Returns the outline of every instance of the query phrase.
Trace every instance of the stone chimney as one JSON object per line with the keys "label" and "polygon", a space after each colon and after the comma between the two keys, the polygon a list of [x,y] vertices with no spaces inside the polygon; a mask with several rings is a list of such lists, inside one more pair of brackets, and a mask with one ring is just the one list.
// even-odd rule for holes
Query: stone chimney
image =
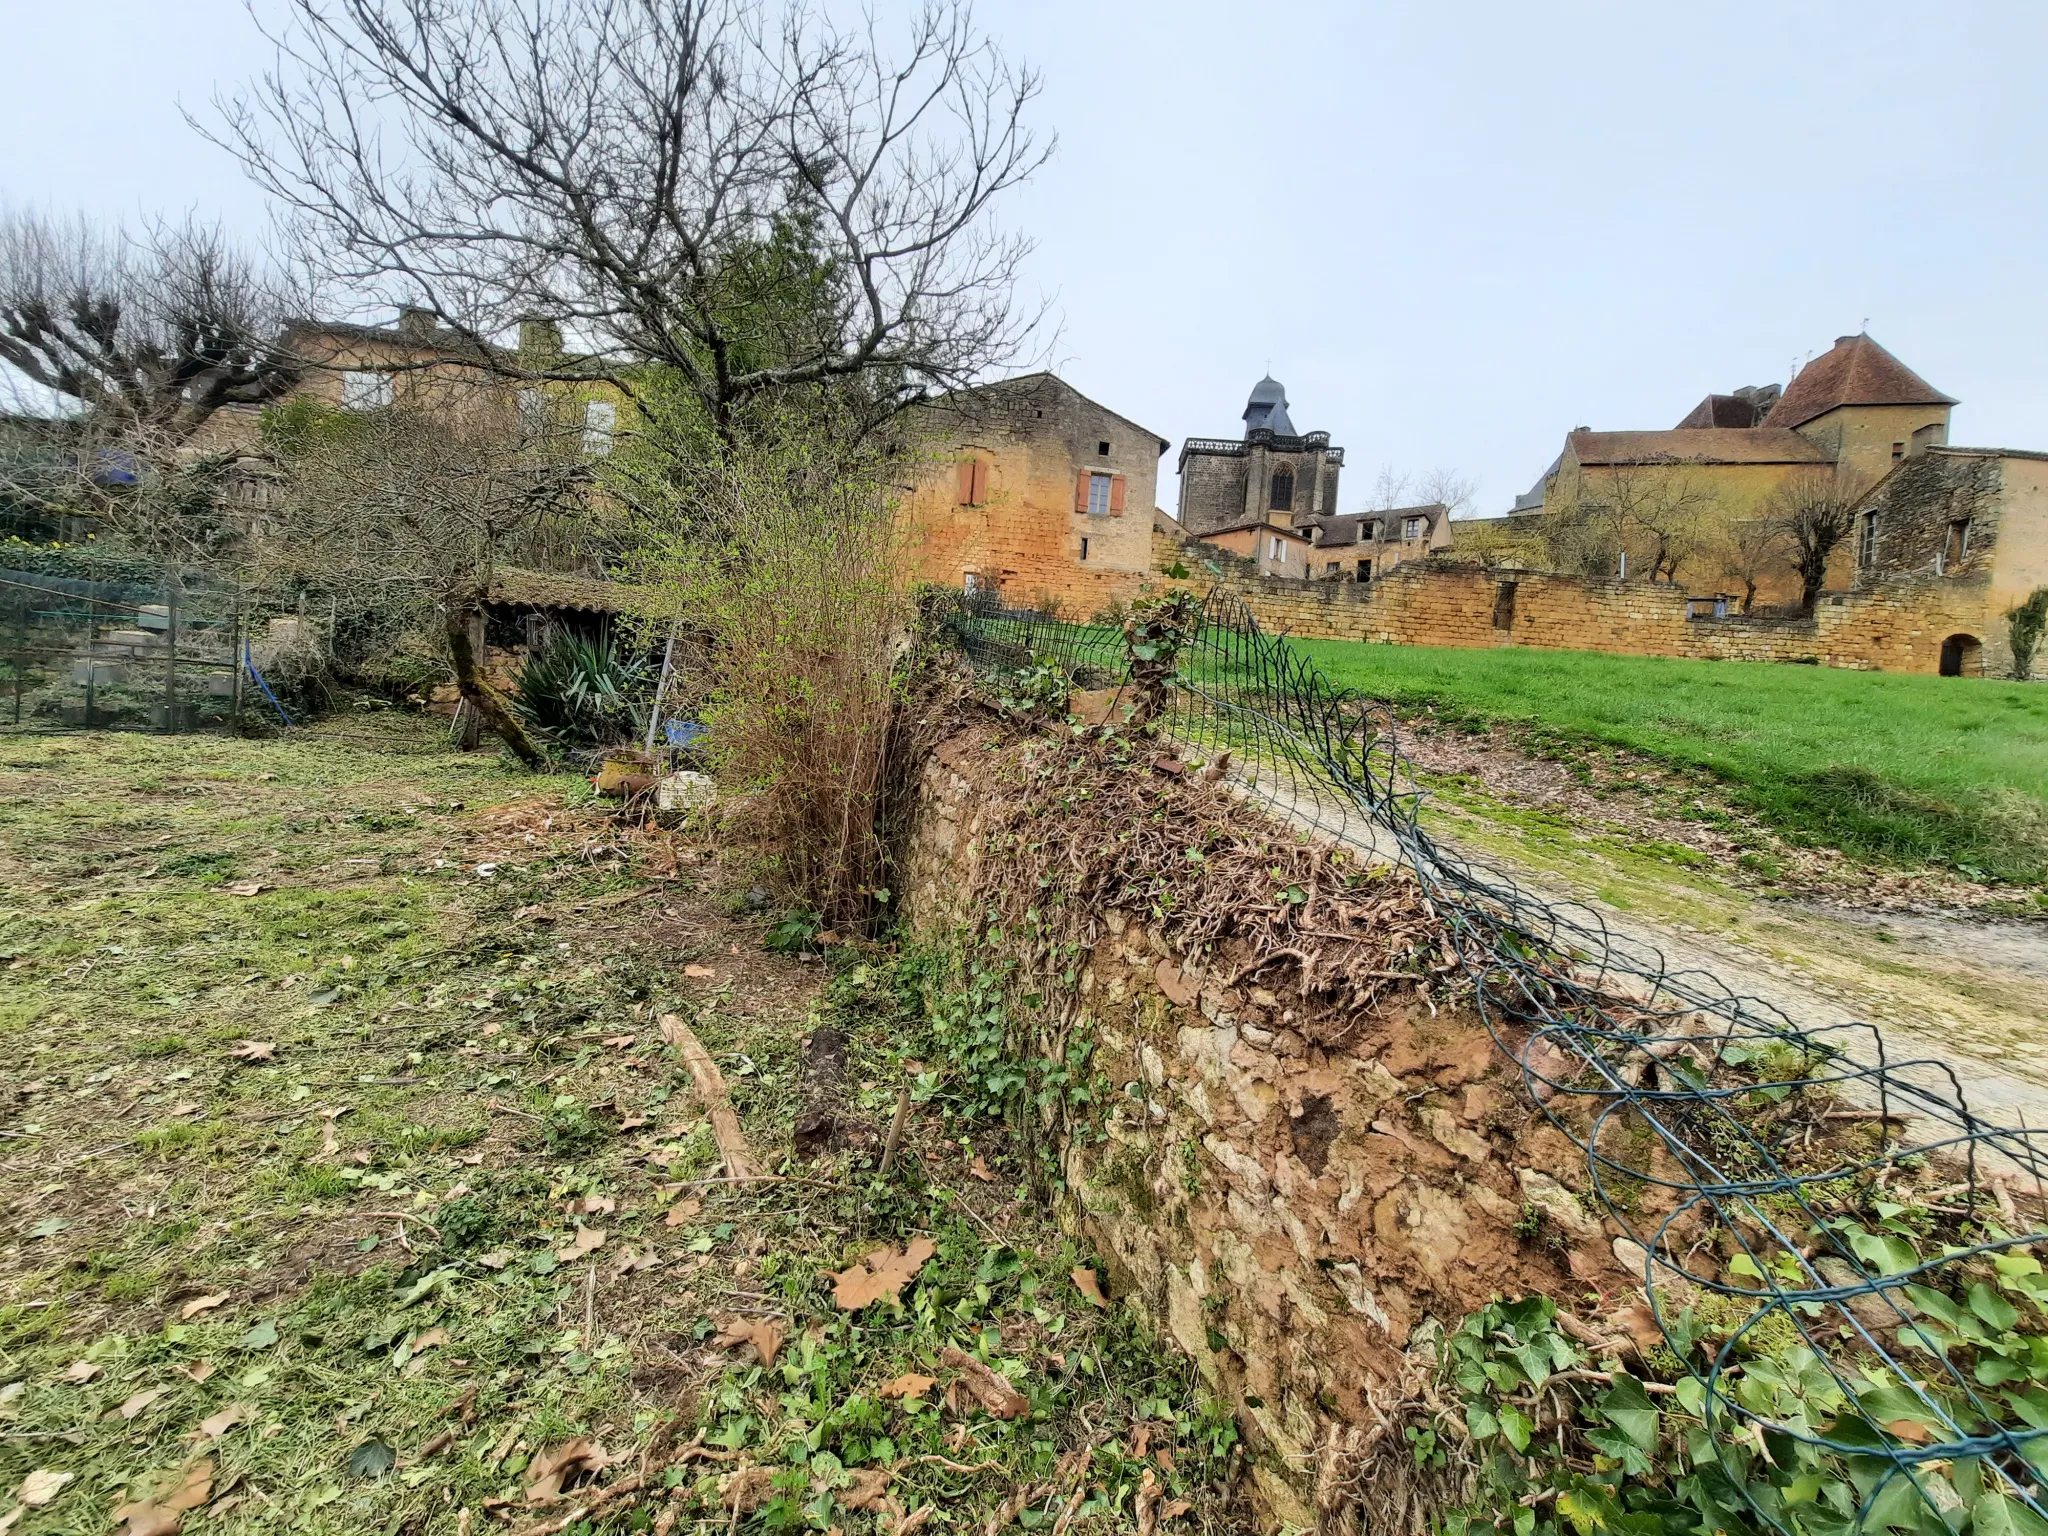
{"label": "stone chimney", "polygon": [[432,310],[410,306],[400,306],[397,327],[402,335],[412,340],[431,340],[437,328],[437,319]]}
{"label": "stone chimney", "polygon": [[527,316],[520,321],[518,347],[521,354],[530,359],[543,360],[559,358],[562,352],[562,338],[560,328],[556,322],[537,316]]}

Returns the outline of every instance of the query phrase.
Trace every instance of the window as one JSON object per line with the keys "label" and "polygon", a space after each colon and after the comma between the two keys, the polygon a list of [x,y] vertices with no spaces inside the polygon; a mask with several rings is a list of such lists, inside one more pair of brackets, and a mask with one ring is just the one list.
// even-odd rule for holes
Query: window
{"label": "window", "polygon": [[1080,540],[1080,553],[1079,558],[1084,561],[1088,559],[1089,553],[1089,537],[1083,536]]}
{"label": "window", "polygon": [[1382,524],[1377,520],[1371,520],[1364,525],[1363,536],[1368,541],[1379,541],[1382,536]]}
{"label": "window", "polygon": [[552,403],[546,392],[536,389],[519,391],[516,402],[518,434],[525,440],[535,441],[548,435],[552,424]]}
{"label": "window", "polygon": [[1960,566],[1968,556],[1970,545],[1971,520],[1966,518],[1948,522],[1943,549],[1937,554],[1936,575],[1943,575]]}
{"label": "window", "polygon": [[1356,579],[1362,583],[1369,583],[1373,578],[1373,561],[1369,559],[1361,559],[1357,561]]}
{"label": "window", "polygon": [[1325,568],[1326,575],[1337,575],[1341,570],[1341,562],[1337,561],[1328,561]]}
{"label": "window", "polygon": [[1413,541],[1422,537],[1425,521],[1422,517],[1409,517],[1404,520],[1403,529],[1403,540],[1408,541]]}
{"label": "window", "polygon": [[1098,441],[1098,456],[1108,458],[1110,451],[1110,445],[1108,441]]}
{"label": "window", "polygon": [[970,571],[963,573],[963,592],[970,595],[978,593],[981,589],[980,579],[977,572]]}
{"label": "window", "polygon": [[1092,516],[1105,516],[1111,511],[1111,484],[1113,476],[1096,473],[1088,475],[1087,513]]}
{"label": "window", "polygon": [[988,462],[976,458],[960,460],[957,466],[957,499],[959,504],[965,506],[976,506],[984,504],[987,498]]}
{"label": "window", "polygon": [[1294,477],[1291,471],[1282,469],[1276,472],[1271,479],[1269,505],[1273,510],[1291,510],[1294,496]]}
{"label": "window", "polygon": [[610,454],[616,423],[617,411],[616,404],[610,401],[592,400],[585,404],[582,440],[582,450],[585,454],[604,456]]}
{"label": "window", "polygon": [[1516,607],[1517,583],[1503,582],[1497,585],[1496,597],[1492,617],[1492,627],[1497,630],[1508,631],[1512,629]]}
{"label": "window", "polygon": [[1270,539],[1270,558],[1277,563],[1286,563],[1286,541],[1277,535]]}
{"label": "window", "polygon": [[384,372],[364,370],[350,370],[342,375],[342,407],[346,410],[360,411],[377,409],[391,406],[393,397],[392,375]]}
{"label": "window", "polygon": [[1867,567],[1874,563],[1876,557],[1879,525],[1879,514],[1875,510],[1863,513],[1858,546],[1857,558],[1859,566]]}
{"label": "window", "polygon": [[1895,462],[1901,461],[1905,456],[1905,443],[1901,441],[1894,441],[1891,445],[1891,459]]}

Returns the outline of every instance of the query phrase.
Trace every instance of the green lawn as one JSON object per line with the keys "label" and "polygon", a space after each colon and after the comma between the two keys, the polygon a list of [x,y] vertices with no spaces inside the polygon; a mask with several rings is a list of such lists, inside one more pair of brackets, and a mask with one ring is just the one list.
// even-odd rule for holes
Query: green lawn
{"label": "green lawn", "polygon": [[1428,706],[1451,721],[1529,725],[1554,742],[1600,742],[1715,775],[1735,798],[1789,836],[1893,864],[1937,864],[2029,884],[2048,881],[2048,686],[1757,663],[1685,661],[1579,652],[1429,648],[1342,642],[1298,642],[1334,681],[1407,707]]}

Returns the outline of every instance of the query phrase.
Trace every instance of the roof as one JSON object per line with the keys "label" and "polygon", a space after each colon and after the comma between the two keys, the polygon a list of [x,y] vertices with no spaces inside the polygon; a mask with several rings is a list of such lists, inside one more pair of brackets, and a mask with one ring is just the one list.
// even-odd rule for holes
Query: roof
{"label": "roof", "polygon": [[608,613],[637,612],[650,605],[654,595],[643,588],[593,577],[535,571],[521,568],[503,568],[496,573],[486,601],[514,607],[569,609]]}
{"label": "roof", "polygon": [[1733,394],[1709,394],[1677,424],[1677,429],[1718,428],[1751,428],[1758,425],[1758,414],[1754,401]]}
{"label": "roof", "polygon": [[1074,386],[1050,371],[1041,370],[1035,372],[973,386],[937,397],[927,404],[943,408],[949,400],[1028,386],[1035,387],[1049,383],[1084,401],[1144,435],[1157,441],[1162,455],[1172,443],[1155,432],[1084,394]]}
{"label": "roof", "polygon": [[1363,542],[1362,536],[1365,525],[1372,522],[1392,523],[1411,517],[1426,517],[1433,524],[1447,513],[1447,509],[1441,502],[1414,506],[1378,509],[1346,514],[1322,514],[1301,520],[1296,526],[1318,527],[1324,534],[1317,547],[1339,547]]}
{"label": "roof", "polygon": [[1268,374],[1253,387],[1242,416],[1247,432],[1264,429],[1285,436],[1295,436],[1296,432],[1289,416],[1284,386]]}
{"label": "roof", "polygon": [[1209,530],[1199,534],[1189,536],[1207,540],[1221,535],[1250,530],[1254,530],[1293,539],[1305,543],[1313,542],[1308,535],[1297,528],[1255,521],[1247,521],[1225,527]]}
{"label": "roof", "polygon": [[1865,333],[1838,338],[1829,352],[1811,362],[1793,378],[1766,419],[1771,428],[1795,428],[1837,408],[1852,405],[1955,405],[1957,401],[1933,388]]}
{"label": "roof", "polygon": [[1570,432],[1568,445],[1580,465],[1644,464],[1670,462],[1712,464],[1829,463],[1831,458],[1825,447],[1781,425],[1748,428],[1684,428],[1667,431]]}

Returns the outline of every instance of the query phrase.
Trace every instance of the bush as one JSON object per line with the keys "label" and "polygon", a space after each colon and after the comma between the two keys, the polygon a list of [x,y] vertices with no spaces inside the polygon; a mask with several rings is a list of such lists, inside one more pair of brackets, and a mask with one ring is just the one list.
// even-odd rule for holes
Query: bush
{"label": "bush", "polygon": [[2016,680],[2031,680],[2032,665],[2044,634],[2048,629],[2048,587],[2040,587],[2033,590],[2024,602],[2007,612],[2009,638],[2013,659],[2013,675]]}
{"label": "bush", "polygon": [[563,745],[606,746],[636,738],[644,728],[654,683],[649,668],[622,655],[609,642],[561,633],[530,654],[515,676],[514,706],[530,727]]}

